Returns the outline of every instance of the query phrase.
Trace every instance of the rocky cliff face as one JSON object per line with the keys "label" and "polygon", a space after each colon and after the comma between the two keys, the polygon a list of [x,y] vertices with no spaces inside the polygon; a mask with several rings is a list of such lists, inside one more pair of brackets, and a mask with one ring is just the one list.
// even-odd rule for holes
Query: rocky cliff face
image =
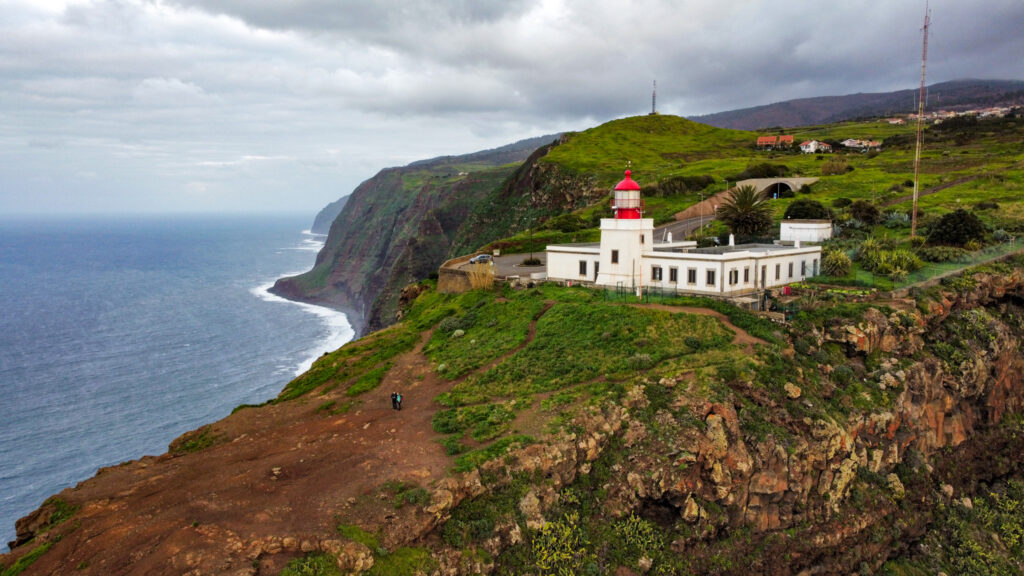
{"label": "rocky cliff face", "polygon": [[[586,204],[607,192],[595,189],[589,180],[562,174],[557,167],[539,163],[551,145],[535,148],[536,138],[484,154],[442,158],[384,170],[360,185],[332,224],[325,245],[309,273],[279,280],[271,291],[286,298],[341,307],[356,312],[353,324],[358,331],[379,329],[394,322],[401,288],[433,273],[443,261],[529,227],[540,220]],[[513,158],[527,159],[522,165],[492,165],[496,162],[508,162]]]}
{"label": "rocky cliff face", "polygon": [[328,234],[332,223],[343,209],[350,196],[344,196],[330,203],[318,212],[311,228],[311,233],[324,235]]}
{"label": "rocky cliff face", "polygon": [[[499,479],[488,490],[500,490],[520,474],[545,481],[531,483],[515,508],[519,520],[498,526],[493,536],[478,543],[491,556],[506,559],[493,564],[467,561],[465,550],[448,549],[439,553],[441,574],[514,573],[516,547],[524,545],[523,531],[566,521],[565,497],[598,466],[606,468],[596,487],[605,495],[599,504],[609,521],[636,516],[684,531],[670,544],[673,552],[690,558],[694,573],[750,573],[791,574],[872,572],[922,534],[934,506],[970,495],[977,483],[1024,472],[1024,466],[1011,455],[1024,447],[1021,427],[999,428],[1004,417],[1024,409],[1024,355],[1021,350],[1024,276],[1019,269],[1010,276],[979,274],[975,291],[942,294],[925,313],[871,310],[858,322],[836,319],[813,335],[819,344],[838,343],[854,358],[879,357],[878,367],[867,374],[868,387],[898,391],[887,410],[852,410],[845,420],[795,416],[793,406],[803,403],[799,372],[783,387],[790,407],[758,393],[758,378],[733,384],[736,394],[716,401],[703,398],[690,377],[666,378],[632,388],[623,406],[607,406],[578,420],[576,432],[518,451],[513,458],[486,464],[479,473]],[[950,318],[959,315],[982,324],[980,338],[962,344],[969,350],[965,362],[953,367],[923,352],[948,336]],[[440,526],[457,514],[459,501],[483,493],[474,474],[436,490],[430,509]],[[764,419],[759,431],[743,423],[740,412],[756,408]],[[652,386],[662,398],[667,389],[674,401],[650,415]],[[624,574],[643,573],[653,560],[640,557]],[[963,457],[971,460],[969,467],[956,464]],[[745,542],[736,543],[735,534],[744,534]]]}

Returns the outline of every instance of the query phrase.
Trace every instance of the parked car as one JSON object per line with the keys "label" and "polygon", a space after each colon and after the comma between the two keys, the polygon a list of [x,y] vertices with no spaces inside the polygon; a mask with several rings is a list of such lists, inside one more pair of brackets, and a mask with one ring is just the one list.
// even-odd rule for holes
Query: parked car
{"label": "parked car", "polygon": [[470,264],[489,263],[493,261],[493,257],[489,254],[480,254],[471,258],[469,261]]}

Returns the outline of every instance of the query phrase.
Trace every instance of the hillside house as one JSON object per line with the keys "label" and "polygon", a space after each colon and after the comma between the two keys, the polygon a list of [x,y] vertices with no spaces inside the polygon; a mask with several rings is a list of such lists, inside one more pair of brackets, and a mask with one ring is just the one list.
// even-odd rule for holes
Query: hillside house
{"label": "hillside house", "polygon": [[806,154],[819,153],[828,153],[832,152],[832,146],[826,143],[814,140],[809,141],[805,141],[800,144],[801,151]]}
{"label": "hillside house", "polygon": [[757,140],[757,147],[761,149],[769,149],[773,148],[776,144],[777,139],[776,136],[759,136]]}
{"label": "hillside house", "polygon": [[595,243],[548,245],[546,249],[548,280],[568,281],[633,291],[650,288],[679,293],[725,297],[747,297],[761,295],[764,290],[800,281],[820,273],[821,246],[806,245],[799,237],[822,233],[820,222],[812,225],[805,221],[791,221],[787,232],[794,240],[769,244],[746,244],[699,248],[691,241],[656,240],[653,219],[642,217],[643,205],[639,186],[626,170],[626,178],[615,187],[612,209],[615,217],[601,219],[601,240]]}

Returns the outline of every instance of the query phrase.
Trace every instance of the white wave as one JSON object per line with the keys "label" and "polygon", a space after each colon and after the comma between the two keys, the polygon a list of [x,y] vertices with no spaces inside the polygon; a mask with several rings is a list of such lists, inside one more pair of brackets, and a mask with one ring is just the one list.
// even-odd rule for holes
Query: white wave
{"label": "white wave", "polygon": [[[325,329],[324,337],[317,342],[315,346],[303,353],[304,359],[295,367],[293,372],[296,377],[310,369],[314,361],[327,352],[333,351],[350,341],[354,338],[355,333],[345,313],[322,306],[289,300],[271,293],[269,290],[275,282],[268,282],[249,290],[253,294],[263,301],[290,304],[300,307],[303,311],[317,316],[321,321]],[[295,273],[288,276],[299,274]]]}

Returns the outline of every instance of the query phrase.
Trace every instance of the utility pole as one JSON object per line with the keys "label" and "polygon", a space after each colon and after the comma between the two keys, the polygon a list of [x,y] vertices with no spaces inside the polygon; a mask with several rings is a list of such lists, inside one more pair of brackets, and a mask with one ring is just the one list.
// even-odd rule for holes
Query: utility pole
{"label": "utility pole", "polygon": [[652,98],[652,105],[650,115],[657,115],[656,106],[656,81],[657,80],[653,81]]}
{"label": "utility pole", "polygon": [[916,146],[914,166],[914,180],[911,225],[911,237],[916,236],[919,188],[919,176],[922,142],[923,116],[925,104],[925,87],[928,34],[930,22],[930,12],[927,1],[924,20],[920,91],[918,101],[918,109]]}

